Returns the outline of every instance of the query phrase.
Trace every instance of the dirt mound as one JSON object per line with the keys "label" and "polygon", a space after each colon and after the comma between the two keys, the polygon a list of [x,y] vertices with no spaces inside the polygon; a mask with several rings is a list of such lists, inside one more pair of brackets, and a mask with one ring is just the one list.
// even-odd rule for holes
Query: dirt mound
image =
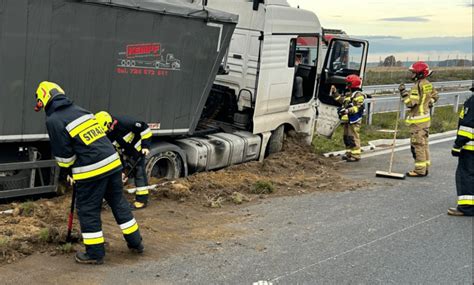
{"label": "dirt mound", "polygon": [[[216,231],[215,225],[227,223],[222,213],[213,216],[213,210],[203,207],[216,208],[263,199],[270,195],[277,196],[294,195],[317,191],[338,191],[353,190],[365,184],[364,182],[350,182],[338,175],[338,168],[331,159],[324,158],[314,153],[311,147],[300,144],[296,138],[288,138],[284,145],[284,151],[270,156],[262,163],[254,162],[233,166],[217,171],[196,174],[189,177],[163,183],[155,190],[151,192],[150,206],[145,210],[136,213],[143,233],[149,240],[160,241],[160,245],[170,250],[191,240],[201,240],[218,239],[230,234],[225,230]],[[64,196],[46,200],[16,204],[0,205],[0,210],[13,209],[11,214],[0,214],[0,264],[10,263],[36,252],[40,252],[55,255],[69,252],[82,247],[78,244],[65,244],[67,218],[70,205],[71,191]],[[119,249],[123,244],[121,233],[117,228],[109,209],[103,212],[104,233],[108,233],[106,246]],[[75,217],[74,236],[79,238],[77,217]],[[133,195],[127,195],[128,199],[133,199]],[[204,217],[211,217],[209,221]]]}
{"label": "dirt mound", "polygon": [[[0,263],[11,263],[20,258],[29,255],[35,252],[48,252],[54,255],[60,252],[69,252],[74,248],[69,244],[63,244],[66,239],[67,232],[66,227],[70,196],[65,196],[47,200],[41,200],[33,202],[27,202],[19,204],[15,203],[10,204],[9,207],[14,210],[12,214],[4,214],[0,215]],[[76,229],[73,233],[76,240],[79,234]]]}
{"label": "dirt mound", "polygon": [[217,171],[196,174],[159,187],[157,192],[168,198],[172,198],[184,201],[188,200],[197,201],[211,207],[219,207],[228,202],[239,204],[243,201],[252,200],[256,198],[264,198],[269,194],[280,196],[319,191],[339,191],[352,190],[365,184],[362,182],[350,182],[338,175],[338,168],[333,159],[325,158],[314,153],[311,147],[300,143],[297,138],[288,138],[284,145],[284,151],[271,155],[261,163],[256,161],[230,167]]}

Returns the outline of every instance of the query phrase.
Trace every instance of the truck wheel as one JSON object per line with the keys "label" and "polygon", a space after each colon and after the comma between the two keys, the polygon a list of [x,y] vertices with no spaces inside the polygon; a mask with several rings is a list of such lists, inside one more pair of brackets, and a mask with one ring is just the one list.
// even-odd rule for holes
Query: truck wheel
{"label": "truck wheel", "polygon": [[282,125],[273,131],[268,143],[266,150],[266,156],[267,156],[271,154],[277,153],[281,151],[283,147],[284,133],[284,126]]}
{"label": "truck wheel", "polygon": [[28,188],[29,186],[29,182],[31,171],[32,170],[22,170],[20,171],[16,171],[7,176],[0,176],[0,191],[7,190],[19,189]]}
{"label": "truck wheel", "polygon": [[163,179],[161,178],[170,179],[175,179],[180,177],[183,169],[183,164],[181,159],[179,155],[174,152],[170,151],[165,151],[167,152],[162,152],[155,155],[149,159],[146,168],[147,173],[150,180],[153,178],[158,179]]}

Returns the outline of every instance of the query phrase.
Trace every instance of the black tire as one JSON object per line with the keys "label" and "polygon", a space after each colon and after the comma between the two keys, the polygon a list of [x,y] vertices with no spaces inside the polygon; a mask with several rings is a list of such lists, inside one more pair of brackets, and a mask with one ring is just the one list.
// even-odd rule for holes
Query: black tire
{"label": "black tire", "polygon": [[28,188],[29,186],[31,170],[21,170],[9,176],[0,176],[0,191],[6,190],[21,189]]}
{"label": "black tire", "polygon": [[183,163],[181,157],[177,153],[170,151],[166,151],[157,154],[151,157],[148,161],[146,165],[146,169],[147,173],[149,179],[153,178],[158,179],[163,179],[161,178],[170,179],[174,179],[178,178],[182,175],[183,171]]}
{"label": "black tire", "polygon": [[284,130],[284,126],[282,125],[273,131],[268,143],[266,150],[266,154],[267,156],[271,154],[277,153],[281,151],[283,147],[284,135],[285,135]]}

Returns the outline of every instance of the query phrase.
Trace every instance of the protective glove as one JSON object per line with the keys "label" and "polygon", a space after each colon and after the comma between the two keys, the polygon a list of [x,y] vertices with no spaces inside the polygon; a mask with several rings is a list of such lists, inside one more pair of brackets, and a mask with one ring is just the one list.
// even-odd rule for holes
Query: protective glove
{"label": "protective glove", "polygon": [[68,175],[67,176],[66,180],[70,186],[73,186],[75,183],[74,178],[73,180],[72,176]]}
{"label": "protective glove", "polygon": [[461,147],[460,147],[456,145],[454,145],[451,151],[452,156],[455,157],[459,157],[461,152]]}
{"label": "protective glove", "polygon": [[337,95],[337,89],[333,84],[330,89],[330,96],[332,97],[336,97]]}
{"label": "protective glove", "polygon": [[123,172],[122,173],[122,183],[125,184],[126,184],[128,180],[128,176]]}
{"label": "protective glove", "polygon": [[143,148],[141,152],[142,152],[143,155],[148,156],[148,155],[150,152],[150,150],[146,148]]}
{"label": "protective glove", "polygon": [[400,85],[398,85],[398,91],[400,91],[400,93],[404,93],[402,92],[406,90],[405,85],[406,84],[400,83]]}
{"label": "protective glove", "polygon": [[429,108],[432,108],[433,107],[435,103],[434,99],[431,98],[429,102]]}
{"label": "protective glove", "polygon": [[349,113],[348,109],[343,108],[339,110],[338,113],[339,116],[347,115]]}

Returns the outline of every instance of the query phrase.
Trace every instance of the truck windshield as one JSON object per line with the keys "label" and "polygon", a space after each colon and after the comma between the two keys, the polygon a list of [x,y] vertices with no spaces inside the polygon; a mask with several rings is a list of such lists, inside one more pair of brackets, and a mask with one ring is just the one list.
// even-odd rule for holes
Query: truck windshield
{"label": "truck windshield", "polygon": [[331,51],[330,59],[328,63],[327,69],[332,73],[345,73],[345,71],[360,71],[363,58],[364,46],[362,43],[358,42],[340,41],[336,41],[332,50]]}

